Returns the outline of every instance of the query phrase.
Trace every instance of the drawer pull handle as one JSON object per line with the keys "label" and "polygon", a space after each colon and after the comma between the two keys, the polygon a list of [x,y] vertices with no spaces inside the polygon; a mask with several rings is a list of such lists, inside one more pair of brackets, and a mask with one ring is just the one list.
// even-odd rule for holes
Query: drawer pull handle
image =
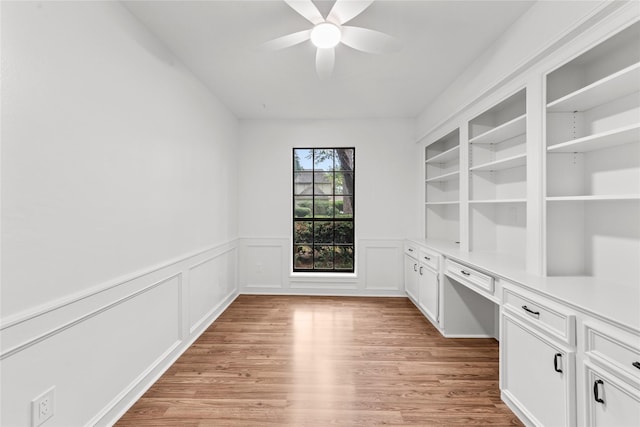
{"label": "drawer pull handle", "polygon": [[414,249],[410,248],[407,250],[410,252],[414,252]]}
{"label": "drawer pull handle", "polygon": [[424,259],[428,261],[432,260],[431,259],[430,257],[426,256],[424,256]]}
{"label": "drawer pull handle", "polygon": [[461,273],[466,276],[470,276],[472,274],[464,270],[460,270]]}
{"label": "drawer pull handle", "polygon": [[562,373],[563,371],[562,369],[558,367],[558,359],[560,359],[562,358],[562,354],[560,353],[556,353],[554,356],[554,370],[557,372]]}
{"label": "drawer pull handle", "polygon": [[596,402],[605,404],[604,403],[606,402],[601,398],[599,396],[599,385],[603,385],[604,384],[602,380],[599,379],[594,382],[594,389],[593,387],[594,394],[594,398]]}
{"label": "drawer pull handle", "polygon": [[522,308],[524,310],[530,314],[534,316],[536,316],[536,318],[539,318],[540,314],[540,312],[536,311],[534,311],[530,309],[525,305],[523,305]]}
{"label": "drawer pull handle", "polygon": [[413,266],[414,272],[419,271],[417,269],[417,265],[415,262]]}
{"label": "drawer pull handle", "polygon": [[640,362],[633,362],[632,365],[637,368],[640,369]]}
{"label": "drawer pull handle", "polygon": [[423,274],[423,266],[420,266],[419,271],[420,276],[424,275]]}

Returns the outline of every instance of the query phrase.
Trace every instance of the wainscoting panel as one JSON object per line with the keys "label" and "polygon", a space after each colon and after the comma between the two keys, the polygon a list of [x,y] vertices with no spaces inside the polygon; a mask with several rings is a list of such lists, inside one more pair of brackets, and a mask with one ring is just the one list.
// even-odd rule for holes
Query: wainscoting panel
{"label": "wainscoting panel", "polygon": [[390,241],[370,240],[363,244],[361,264],[364,268],[365,279],[364,283],[367,290],[390,291],[397,291],[403,289],[403,247],[399,246],[397,241]]}
{"label": "wainscoting panel", "polygon": [[241,287],[242,291],[249,291],[254,289],[261,293],[269,289],[276,290],[280,290],[288,288],[287,284],[285,280],[288,269],[288,259],[287,255],[289,244],[289,239],[241,239],[240,248],[239,272]]}
{"label": "wainscoting panel", "polygon": [[238,295],[236,279],[237,240],[185,256],[90,289],[82,294],[72,296],[2,321],[0,336],[2,344],[0,351],[2,398],[2,426],[31,425],[30,401],[49,388],[55,387],[56,410],[51,425],[110,425],[115,422],[231,302]]}
{"label": "wainscoting panel", "polygon": [[357,256],[356,274],[291,274],[290,238],[243,238],[240,243],[239,260],[239,274],[240,292],[247,294],[292,294],[315,295],[358,295],[381,296],[404,296],[402,261],[403,239],[358,239],[356,246]]}

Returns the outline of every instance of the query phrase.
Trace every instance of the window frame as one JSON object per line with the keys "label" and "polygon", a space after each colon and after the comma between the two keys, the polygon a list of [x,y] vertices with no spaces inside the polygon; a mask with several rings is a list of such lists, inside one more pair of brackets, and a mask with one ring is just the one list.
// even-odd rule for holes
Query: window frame
{"label": "window frame", "polygon": [[[292,181],[291,220],[292,237],[291,242],[291,254],[292,258],[291,267],[293,274],[303,273],[322,274],[355,274],[356,268],[356,242],[355,238],[356,192],[356,150],[354,146],[334,147],[321,147],[316,146],[312,147],[292,147],[291,176]],[[352,211],[350,217],[344,217],[336,216],[334,210],[331,218],[321,217],[316,217],[315,197],[331,197],[334,204],[337,196],[350,197]],[[333,236],[332,243],[320,243],[316,244],[315,239],[316,222],[332,222]],[[332,247],[332,268],[316,268],[316,246]],[[316,168],[316,150],[334,150],[333,167],[330,171]],[[332,174],[331,184],[332,190],[330,195],[324,194],[316,194],[316,176],[317,172],[328,172]],[[346,172],[352,175],[351,194],[336,194],[336,187],[335,180],[336,174]],[[303,246],[311,246],[312,268],[296,268],[296,262],[297,251],[296,247]],[[353,150],[352,169],[343,170],[336,168],[335,150]],[[296,194],[296,174],[307,171],[311,176],[311,195]],[[340,247],[351,248],[351,268],[336,268],[335,257],[335,249]],[[312,202],[312,208],[311,217],[296,218],[296,199],[300,197],[309,197]],[[335,243],[336,223],[351,223],[351,243]],[[311,230],[312,238],[311,243],[296,242],[296,224],[302,222],[311,222]],[[296,150],[310,150],[313,154],[311,160],[312,170],[296,169]]]}

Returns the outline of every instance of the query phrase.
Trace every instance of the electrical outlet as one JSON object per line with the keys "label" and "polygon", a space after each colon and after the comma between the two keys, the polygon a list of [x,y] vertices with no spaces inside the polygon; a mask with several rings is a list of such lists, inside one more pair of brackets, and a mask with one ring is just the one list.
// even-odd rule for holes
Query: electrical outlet
{"label": "electrical outlet", "polygon": [[32,427],[38,427],[54,415],[55,405],[55,385],[31,401],[32,417]]}

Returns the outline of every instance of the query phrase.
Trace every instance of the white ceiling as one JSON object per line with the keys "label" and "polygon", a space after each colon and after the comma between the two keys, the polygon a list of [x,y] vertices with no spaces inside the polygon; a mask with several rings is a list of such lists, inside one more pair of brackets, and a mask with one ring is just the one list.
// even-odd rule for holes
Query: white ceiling
{"label": "white ceiling", "polygon": [[[315,72],[315,49],[310,41],[279,51],[266,52],[259,49],[261,43],[289,33],[309,29],[312,25],[281,0],[245,1],[184,1],[125,1],[125,6],[142,22],[240,118],[340,118],[415,117],[473,61],[532,5],[533,1],[504,0],[500,1],[467,0],[451,1],[377,1],[348,24],[382,31],[399,39],[403,47],[400,52],[384,55],[362,53],[342,45],[337,46],[335,67],[332,77],[324,81],[319,80]],[[314,1],[325,17],[334,1]]]}

